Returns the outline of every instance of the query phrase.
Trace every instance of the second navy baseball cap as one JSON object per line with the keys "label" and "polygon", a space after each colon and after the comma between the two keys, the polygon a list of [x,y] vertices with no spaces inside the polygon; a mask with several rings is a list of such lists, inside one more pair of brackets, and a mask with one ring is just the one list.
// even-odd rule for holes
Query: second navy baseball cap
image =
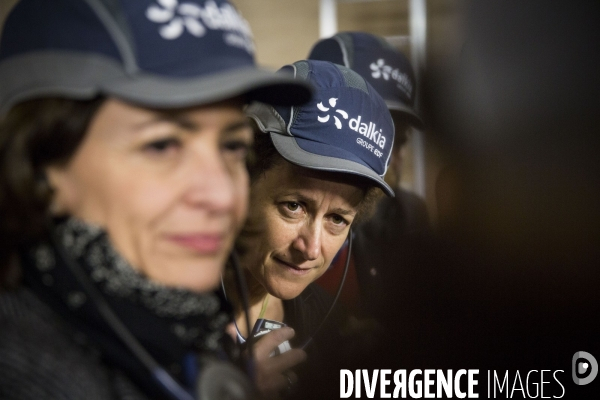
{"label": "second navy baseball cap", "polygon": [[260,103],[252,103],[247,110],[248,115],[255,120],[260,130],[269,134],[278,153],[289,162],[306,168],[319,170],[352,174],[366,178],[378,186],[387,194],[393,197],[395,193],[383,179],[388,166],[394,139],[394,125],[389,111],[382,97],[357,73],[343,66],[323,61],[303,60],[281,68],[281,72],[291,71],[298,80],[311,83],[315,89],[315,94],[312,100],[304,105],[291,107],[271,106]]}
{"label": "second navy baseball cap", "polygon": [[409,120],[411,124],[420,129],[423,129],[423,122],[415,109],[416,83],[415,75],[409,60],[382,37],[363,32],[341,32],[329,38],[321,40],[314,45],[308,57],[310,59],[330,61],[347,67],[357,72],[371,84],[384,99],[389,108],[392,112],[401,114]]}

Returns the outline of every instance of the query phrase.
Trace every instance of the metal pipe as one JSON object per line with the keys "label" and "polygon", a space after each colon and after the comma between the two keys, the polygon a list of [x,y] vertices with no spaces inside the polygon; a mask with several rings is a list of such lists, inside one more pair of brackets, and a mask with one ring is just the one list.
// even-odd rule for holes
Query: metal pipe
{"label": "metal pipe", "polygon": [[319,38],[325,38],[330,37],[337,33],[337,0],[320,0],[319,17]]}
{"label": "metal pipe", "polygon": [[[417,88],[421,88],[421,72],[426,64],[426,34],[427,27],[426,0],[409,0],[409,22],[411,41],[411,57],[417,83]],[[413,165],[414,177],[414,190],[420,197],[425,197],[426,193],[426,175],[425,166],[426,162],[425,155],[425,139],[423,133],[413,128],[412,137],[414,167]],[[415,102],[418,111],[420,96],[417,90]]]}

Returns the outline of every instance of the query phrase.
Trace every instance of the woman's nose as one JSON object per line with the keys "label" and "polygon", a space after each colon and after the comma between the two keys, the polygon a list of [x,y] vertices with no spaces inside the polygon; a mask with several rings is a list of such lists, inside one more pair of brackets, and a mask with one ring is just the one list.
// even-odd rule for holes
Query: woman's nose
{"label": "woman's nose", "polygon": [[203,152],[202,156],[197,154],[191,162],[191,167],[188,172],[190,181],[186,198],[191,205],[207,207],[210,210],[216,212],[225,212],[231,210],[235,203],[236,196],[235,195],[236,189],[234,180],[230,169],[225,162],[217,148],[213,151]]}
{"label": "woman's nose", "polygon": [[321,253],[322,229],[319,223],[315,223],[303,225],[292,246],[303,255],[304,259],[309,260],[317,260]]}

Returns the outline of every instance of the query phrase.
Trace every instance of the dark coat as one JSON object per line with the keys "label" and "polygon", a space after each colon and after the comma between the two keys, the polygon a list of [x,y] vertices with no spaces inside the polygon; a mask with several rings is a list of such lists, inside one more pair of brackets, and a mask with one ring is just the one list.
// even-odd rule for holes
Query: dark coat
{"label": "dark coat", "polygon": [[10,400],[71,399],[102,400],[130,399],[135,400],[148,399],[119,370],[109,367],[101,361],[99,353],[91,346],[56,314],[27,289],[23,288],[13,291],[0,293],[0,398]]}
{"label": "dark coat", "polygon": [[422,273],[420,262],[421,256],[426,249],[431,232],[426,206],[423,200],[413,193],[403,190],[397,190],[395,198],[385,197],[378,204],[374,216],[356,227],[353,245],[353,254],[358,282],[363,316],[371,318],[385,319],[387,310],[392,303],[396,307],[408,306],[412,300],[423,295],[419,293],[420,279],[427,279]]}

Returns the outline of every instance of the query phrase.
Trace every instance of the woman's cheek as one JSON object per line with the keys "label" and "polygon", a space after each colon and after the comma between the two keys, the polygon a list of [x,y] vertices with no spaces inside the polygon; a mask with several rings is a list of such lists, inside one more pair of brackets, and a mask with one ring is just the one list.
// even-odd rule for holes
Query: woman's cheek
{"label": "woman's cheek", "polygon": [[236,235],[239,233],[248,215],[249,205],[249,180],[247,172],[244,166],[243,171],[239,171],[233,180],[233,184],[235,185],[236,201],[234,208],[234,218],[236,230]]}

